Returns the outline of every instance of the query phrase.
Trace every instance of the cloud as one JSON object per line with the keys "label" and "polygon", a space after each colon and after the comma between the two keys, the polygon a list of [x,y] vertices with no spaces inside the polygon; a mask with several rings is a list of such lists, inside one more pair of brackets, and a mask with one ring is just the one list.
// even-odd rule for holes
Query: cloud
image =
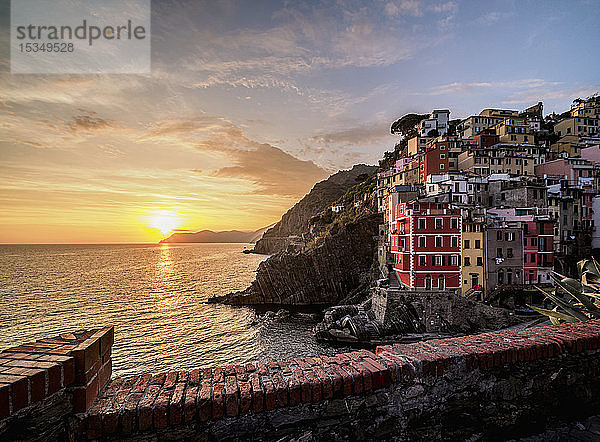
{"label": "cloud", "polygon": [[216,177],[233,178],[247,180],[260,187],[252,193],[291,196],[302,196],[318,181],[327,177],[329,173],[312,162],[299,159],[270,144],[264,143],[252,149],[230,151],[226,152],[236,164],[218,169],[208,173]]}
{"label": "cloud", "polygon": [[500,11],[492,11],[483,15],[476,19],[476,22],[481,25],[491,25],[504,20],[510,18],[514,16],[514,12]]}
{"label": "cloud", "polygon": [[584,98],[600,92],[600,85],[595,86],[562,88],[558,89],[542,88],[538,89],[519,91],[510,95],[508,99],[502,102],[502,104],[513,105],[520,105],[530,103],[535,101],[558,100],[571,100],[577,98]]}
{"label": "cloud", "polygon": [[385,140],[389,142],[392,138],[389,132],[389,125],[386,121],[382,123],[373,123],[369,125],[363,125],[337,131],[324,133],[310,137],[309,141],[319,145],[343,147],[354,146],[359,146],[380,143]]}
{"label": "cloud", "polygon": [[224,118],[209,116],[203,116],[187,120],[164,119],[148,125],[149,132],[141,139],[148,140],[169,140],[179,143],[184,143],[206,153],[220,156],[228,165],[215,169],[192,168],[192,172],[206,176],[234,179],[250,182],[255,188],[249,190],[249,193],[300,197],[305,194],[315,182],[326,177],[329,173],[311,161],[304,161],[268,143],[264,143],[250,138],[241,127]]}
{"label": "cloud", "polygon": [[[561,85],[565,82],[552,81],[536,78],[534,79],[523,79],[506,81],[486,82],[470,82],[472,83],[457,82],[433,87],[428,91],[422,94],[423,95],[433,95],[431,96],[454,94],[459,95],[473,95],[485,91],[493,89],[527,89],[543,87],[552,87]],[[414,95],[420,95],[422,93],[418,93]]]}
{"label": "cloud", "polygon": [[114,123],[91,114],[83,114],[79,115],[73,116],[72,120],[68,123],[68,126],[72,132],[88,131],[94,131],[104,129],[110,129],[118,127]]}

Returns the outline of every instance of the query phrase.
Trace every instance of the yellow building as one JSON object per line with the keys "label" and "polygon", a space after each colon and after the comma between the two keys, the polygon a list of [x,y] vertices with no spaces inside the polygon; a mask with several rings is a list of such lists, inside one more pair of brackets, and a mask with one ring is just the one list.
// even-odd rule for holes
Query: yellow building
{"label": "yellow building", "polygon": [[417,135],[412,138],[408,139],[408,156],[414,155],[425,150],[427,143],[431,138],[429,137],[422,137]]}
{"label": "yellow building", "polygon": [[512,117],[510,118],[505,118],[494,126],[492,128],[499,137],[499,141],[503,143],[516,144],[534,144],[534,136],[528,123],[525,118],[516,118]]}
{"label": "yellow building", "polygon": [[463,220],[463,231],[462,236],[463,240],[462,249],[462,280],[462,292],[463,296],[473,296],[480,300],[485,292],[485,278],[484,239],[484,221],[483,217],[473,219]]}
{"label": "yellow building", "polygon": [[573,106],[570,111],[571,117],[592,118],[600,119],[600,97],[597,97],[581,102]]}

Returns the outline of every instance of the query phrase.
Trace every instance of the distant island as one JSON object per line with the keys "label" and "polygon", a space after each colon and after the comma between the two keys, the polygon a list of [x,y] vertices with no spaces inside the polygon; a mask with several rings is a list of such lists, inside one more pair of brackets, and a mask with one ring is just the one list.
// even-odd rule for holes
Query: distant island
{"label": "distant island", "polygon": [[240,231],[236,230],[215,232],[210,230],[204,230],[197,232],[189,232],[185,231],[173,233],[171,236],[160,241],[160,243],[254,243],[260,239],[265,231],[272,226],[268,226],[255,231]]}

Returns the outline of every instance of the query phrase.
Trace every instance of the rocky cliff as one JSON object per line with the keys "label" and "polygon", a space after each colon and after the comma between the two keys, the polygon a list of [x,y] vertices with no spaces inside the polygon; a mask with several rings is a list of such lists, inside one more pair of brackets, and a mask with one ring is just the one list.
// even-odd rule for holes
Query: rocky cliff
{"label": "rocky cliff", "polygon": [[289,244],[299,241],[309,230],[309,221],[316,214],[322,211],[344,195],[349,189],[360,181],[362,175],[373,175],[378,167],[359,164],[348,170],[337,172],[325,180],[315,184],[311,191],[283,215],[280,221],[264,233],[263,237],[256,243],[253,252],[263,254],[274,254],[286,250]]}
{"label": "rocky cliff", "polygon": [[288,253],[279,253],[270,257],[259,265],[255,281],[243,291],[209,299],[209,302],[218,302],[235,305],[275,304],[280,305],[315,305],[334,304],[346,297],[350,293],[363,285],[367,285],[371,278],[371,269],[376,252],[378,227],[382,221],[380,215],[364,215],[338,229],[336,233],[325,237],[318,246],[312,249],[292,254]]}

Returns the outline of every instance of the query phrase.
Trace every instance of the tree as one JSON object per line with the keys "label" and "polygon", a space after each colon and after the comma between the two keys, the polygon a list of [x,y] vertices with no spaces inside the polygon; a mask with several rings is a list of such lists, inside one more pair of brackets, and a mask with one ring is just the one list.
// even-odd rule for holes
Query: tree
{"label": "tree", "polygon": [[428,117],[428,114],[415,114],[411,113],[405,115],[399,119],[392,123],[390,130],[391,134],[397,134],[406,137],[412,132],[414,132],[416,127],[420,122]]}

